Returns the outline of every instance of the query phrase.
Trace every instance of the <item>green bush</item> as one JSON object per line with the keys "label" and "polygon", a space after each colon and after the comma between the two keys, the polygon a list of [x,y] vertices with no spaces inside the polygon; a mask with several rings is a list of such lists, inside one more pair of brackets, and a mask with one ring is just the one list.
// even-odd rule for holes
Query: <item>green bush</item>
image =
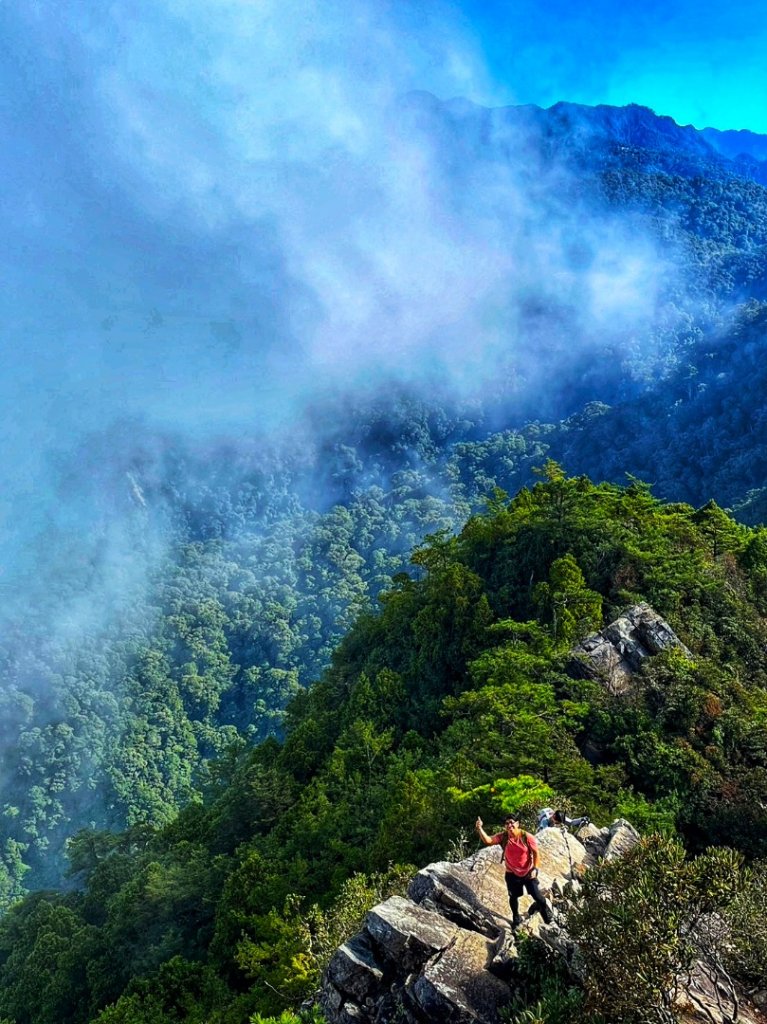
{"label": "green bush", "polygon": [[[521,937],[519,955],[515,963],[511,982],[514,992],[512,1004],[501,1013],[502,1020],[508,1024],[577,1024],[585,1020],[583,1016],[584,992],[562,959],[546,946],[530,938]],[[592,1024],[600,1024],[599,1018],[591,1017]]]}
{"label": "green bush", "polygon": [[586,1013],[624,1024],[669,1024],[677,1019],[676,998],[698,960],[715,967],[723,954],[725,941],[709,926],[713,915],[718,914],[744,885],[743,858],[727,848],[711,849],[696,858],[688,858],[680,843],[657,835],[644,839],[623,858],[595,868],[585,876],[582,890],[567,912],[567,927],[578,948],[575,969],[582,980]]}
{"label": "green bush", "polygon": [[326,1024],[325,1018],[318,1009],[314,1008],[308,1011],[296,1013],[285,1011],[277,1017],[264,1017],[259,1014],[251,1017],[249,1024]]}
{"label": "green bush", "polygon": [[760,862],[746,873],[745,883],[726,910],[726,918],[731,927],[732,940],[726,952],[726,961],[730,970],[749,988],[763,986],[767,977],[767,862]]}

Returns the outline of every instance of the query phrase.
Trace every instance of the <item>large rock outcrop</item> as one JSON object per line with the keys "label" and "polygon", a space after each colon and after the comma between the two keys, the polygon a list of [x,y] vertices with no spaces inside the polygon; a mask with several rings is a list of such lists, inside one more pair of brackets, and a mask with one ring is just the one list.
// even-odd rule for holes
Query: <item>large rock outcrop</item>
{"label": "large rock outcrop", "polygon": [[[396,1020],[414,1024],[439,1021],[448,1024],[497,1024],[500,1009],[509,1003],[512,991],[503,977],[502,962],[517,955],[499,847],[491,847],[462,862],[436,862],[422,869],[410,882],[407,898],[393,897],[371,909],[360,932],[336,951],[326,972],[320,999],[330,1024],[382,1024]],[[567,884],[576,881],[588,863],[606,855],[612,843],[636,841],[636,832],[622,821],[611,830],[588,827],[589,846],[559,829],[547,829],[538,836],[541,859],[540,883],[545,891],[561,892]],[[555,946],[561,946],[564,936],[556,925],[545,926],[537,915],[522,926],[527,932],[544,936]],[[528,896],[519,901],[523,914],[532,904]]]}
{"label": "large rock outcrop", "polygon": [[688,658],[692,657],[691,653],[676,635],[667,622],[645,602],[632,607],[604,629],[587,637],[572,650],[568,670],[572,676],[590,678],[601,682],[610,693],[619,694],[627,692],[631,687],[633,676],[647,657],[675,647]]}
{"label": "large rock outcrop", "polygon": [[[370,910],[360,932],[337,949],[325,974],[319,1000],[331,1024],[499,1024],[501,1010],[511,1002],[512,990],[506,979],[517,953],[499,847],[489,847],[459,863],[441,862],[428,865],[411,880],[406,897],[393,896]],[[631,824],[619,819],[606,829],[589,825],[579,831],[577,838],[559,829],[547,829],[538,835],[541,863],[540,880],[542,888],[555,899],[570,887],[577,888],[584,872],[599,860],[623,856],[639,839]],[[722,1023],[727,1020],[726,1003],[714,980],[699,971],[682,995],[685,1020]],[[572,963],[575,946],[557,920],[546,926],[538,915],[526,919],[520,930],[532,935]],[[752,1024],[764,1019],[751,1009],[741,1006],[739,1020]],[[519,902],[523,914],[532,905],[528,896]]]}

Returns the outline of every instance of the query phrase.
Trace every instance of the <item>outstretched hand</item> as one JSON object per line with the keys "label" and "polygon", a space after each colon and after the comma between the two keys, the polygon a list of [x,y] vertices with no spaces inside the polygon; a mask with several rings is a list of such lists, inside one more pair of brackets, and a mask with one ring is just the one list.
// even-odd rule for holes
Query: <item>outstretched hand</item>
{"label": "outstretched hand", "polygon": [[475,824],[475,827],[478,832],[483,828],[483,820],[479,817],[478,817]]}

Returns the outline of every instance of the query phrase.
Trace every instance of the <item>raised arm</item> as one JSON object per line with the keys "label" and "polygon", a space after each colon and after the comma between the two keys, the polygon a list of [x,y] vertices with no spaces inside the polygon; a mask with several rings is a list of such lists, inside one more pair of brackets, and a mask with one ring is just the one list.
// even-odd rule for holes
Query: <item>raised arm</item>
{"label": "raised arm", "polygon": [[495,837],[487,834],[484,829],[481,817],[478,817],[475,824],[476,830],[481,840],[484,845],[493,845],[495,842]]}

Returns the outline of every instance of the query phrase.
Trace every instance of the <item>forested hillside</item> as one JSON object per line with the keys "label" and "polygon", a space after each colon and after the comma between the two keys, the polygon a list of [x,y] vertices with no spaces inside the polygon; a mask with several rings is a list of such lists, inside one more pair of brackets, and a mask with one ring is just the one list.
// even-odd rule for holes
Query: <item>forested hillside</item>
{"label": "forested hillside", "polygon": [[[621,261],[625,233],[652,239],[666,271],[649,320],[623,315],[636,299],[634,286],[610,300],[597,319],[585,315],[566,275],[524,294],[521,314],[509,312],[503,330],[530,359],[500,357],[491,381],[457,395],[449,388],[407,384],[407,366],[398,384],[321,399],[283,434],[196,443],[141,426],[121,448],[112,437],[93,437],[60,471],[58,499],[65,510],[74,493],[95,510],[87,539],[56,522],[36,539],[34,575],[20,595],[8,584],[2,632],[2,900],[6,905],[24,890],[61,882],[65,839],[80,827],[113,828],[163,824],[207,789],[209,760],[281,732],[284,706],[299,689],[319,678],[334,648],[359,613],[376,607],[377,594],[427,534],[454,530],[498,486],[514,493],[549,456],[573,472],[624,483],[627,473],[652,482],[657,496],[701,506],[713,495],[747,524],[764,521],[767,437],[762,398],[765,388],[767,196],[759,159],[730,159],[715,140],[639,108],[511,108],[499,111],[413,96],[404,110],[456,190],[450,214],[460,224],[462,189],[479,196],[490,175],[525,158],[526,188],[542,177],[541,203],[573,209],[567,232],[597,220],[609,241],[615,227],[615,261]],[[594,257],[594,234],[567,234],[565,250],[574,281]],[[534,207],[526,213],[532,260],[538,243]],[[549,178],[568,168],[555,203]],[[587,276],[599,298],[600,270]],[[161,346],[163,325],[153,325]]]}
{"label": "forested hillside", "polygon": [[[240,1024],[254,1014],[279,1014],[309,996],[334,945],[355,929],[364,909],[383,894],[398,891],[414,864],[471,848],[468,831],[478,813],[494,824],[512,807],[554,802],[587,813],[599,823],[619,814],[686,846],[691,856],[714,844],[740,851],[728,864],[727,896],[740,892],[743,857],[756,873],[735,904],[742,937],[728,967],[747,984],[756,984],[767,966],[760,906],[767,851],[767,676],[765,672],[767,531],[740,525],[711,501],[700,508],[659,500],[638,480],[624,487],[568,477],[550,462],[538,482],[510,499],[499,493],[454,536],[442,533],[414,552],[410,572],[398,574],[381,596],[380,606],[357,617],[318,683],[291,699],[283,745],[270,738],[247,750],[231,749],[210,768],[203,794],[160,828],[137,824],[125,833],[82,831],[67,844],[73,890],[32,894],[10,910],[0,924],[0,1016],[19,1024],[180,1024]],[[614,697],[594,681],[571,679],[564,667],[573,643],[638,600],[646,600],[670,622],[692,654],[671,650],[645,661],[633,692]],[[194,635],[195,656],[221,666],[216,629]],[[569,994],[566,1014],[549,1020],[577,1020],[580,995]],[[685,899],[681,872],[667,894],[669,899]],[[680,858],[672,842],[660,856]]]}

